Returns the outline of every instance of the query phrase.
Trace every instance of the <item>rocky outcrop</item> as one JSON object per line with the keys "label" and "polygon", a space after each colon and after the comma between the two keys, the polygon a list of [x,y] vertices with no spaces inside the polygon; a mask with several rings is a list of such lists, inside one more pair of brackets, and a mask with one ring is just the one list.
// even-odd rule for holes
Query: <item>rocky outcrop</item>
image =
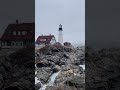
{"label": "rocky outcrop", "polygon": [[[116,90],[118,89],[118,85],[120,82],[120,64],[119,66],[120,62],[119,58],[120,56],[120,49],[111,48],[109,49],[100,49],[98,50],[90,48],[87,48],[86,51],[86,68],[87,68],[85,72],[86,72],[86,90],[93,89],[97,90],[99,89],[108,90],[112,90],[112,89]],[[114,81],[115,80],[117,81]]]}
{"label": "rocky outcrop", "polygon": [[33,85],[34,87],[34,54],[33,50],[35,49],[31,48],[23,48],[25,49],[18,50],[3,56],[0,56],[0,90],[32,90],[35,88],[31,87]]}
{"label": "rocky outcrop", "polygon": [[57,76],[55,81],[56,85],[58,85],[59,86],[62,82],[62,84],[66,84],[64,83],[68,80],[70,80],[75,76],[79,76],[77,77],[81,76],[85,77],[86,76],[82,75],[84,72],[79,65],[82,64],[84,64],[85,60],[84,58],[85,56],[84,50],[82,50],[78,48],[69,47],[65,47],[60,45],[54,45],[52,46],[48,45],[38,50],[37,51],[35,57],[36,55],[36,60],[35,60],[37,68],[38,69],[36,69],[38,73],[37,73],[36,77],[40,79],[43,84],[46,83],[46,82],[51,75],[51,74],[59,71],[60,69],[61,71],[58,76]]}
{"label": "rocky outcrop", "polygon": [[84,77],[76,76],[74,77],[72,77],[72,79],[66,81],[65,84],[67,84],[67,85],[75,87],[79,89],[79,88],[83,88],[81,89],[85,90],[85,78]]}

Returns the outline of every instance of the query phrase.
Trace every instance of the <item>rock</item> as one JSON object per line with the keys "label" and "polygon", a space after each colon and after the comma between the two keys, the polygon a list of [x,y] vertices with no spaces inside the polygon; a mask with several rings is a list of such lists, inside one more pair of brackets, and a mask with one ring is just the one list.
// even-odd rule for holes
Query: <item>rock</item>
{"label": "rock", "polygon": [[41,88],[41,84],[40,83],[36,83],[38,84],[35,84],[35,90],[39,90]]}
{"label": "rock", "polygon": [[48,90],[81,90],[83,89],[78,89],[74,87],[71,87],[67,85],[63,84],[58,84],[60,85],[52,86],[53,87],[50,86],[45,89]]}
{"label": "rock", "polygon": [[37,63],[37,65],[38,68],[47,67],[51,67],[53,64],[49,62],[41,62]]}
{"label": "rock", "polygon": [[3,81],[3,76],[4,75],[0,74],[0,81]]}
{"label": "rock", "polygon": [[52,73],[55,73],[59,71],[57,68],[53,68],[52,71]]}
{"label": "rock", "polygon": [[39,68],[37,72],[37,76],[36,74],[37,77],[43,84],[46,83],[52,73],[51,68],[49,67],[41,67],[43,68]]}
{"label": "rock", "polygon": [[20,90],[22,89],[18,89],[20,88],[16,86],[10,86],[3,89],[4,90]]}
{"label": "rock", "polygon": [[33,50],[26,48],[28,49],[23,49],[12,52],[6,55],[4,56],[6,57],[0,57],[1,61],[0,59],[0,90],[33,90],[33,88],[29,86],[32,86],[34,81],[34,60],[35,56],[34,58],[34,53],[32,53],[34,49],[31,49]]}
{"label": "rock", "polygon": [[52,53],[53,52],[50,51],[46,52],[46,55],[52,55]]}
{"label": "rock", "polygon": [[[5,87],[5,88],[2,89],[5,90],[32,90],[34,89],[30,86],[32,85],[28,80],[25,80],[21,81],[15,82],[11,84],[10,85]],[[33,83],[33,85],[34,85],[34,84]]]}
{"label": "rock", "polygon": [[75,86],[77,88],[85,88],[85,78],[84,78],[77,76],[76,77],[72,77],[72,79],[66,81],[65,84],[71,86]]}
{"label": "rock", "polygon": [[37,65],[38,69],[36,69],[38,73],[36,75],[43,84],[47,82],[47,81],[51,75],[51,74],[59,71],[60,69],[61,71],[58,76],[59,77],[56,77],[55,83],[58,84],[65,82],[67,81],[65,80],[69,80],[75,76],[81,76],[82,72],[83,73],[79,66],[80,65],[80,61],[83,57],[84,60],[84,56],[83,51],[82,51],[79,49],[66,47],[61,45],[48,45],[44,47],[38,50],[40,52],[35,52],[40,54],[38,56],[36,53],[36,58],[35,63],[36,61],[36,67]]}
{"label": "rock", "polygon": [[67,59],[69,59],[69,55],[65,53],[62,55]]}
{"label": "rock", "polygon": [[56,66],[52,69],[51,69],[53,74],[54,73],[55,73],[59,71],[60,69],[61,71],[61,67],[57,65],[55,65]]}

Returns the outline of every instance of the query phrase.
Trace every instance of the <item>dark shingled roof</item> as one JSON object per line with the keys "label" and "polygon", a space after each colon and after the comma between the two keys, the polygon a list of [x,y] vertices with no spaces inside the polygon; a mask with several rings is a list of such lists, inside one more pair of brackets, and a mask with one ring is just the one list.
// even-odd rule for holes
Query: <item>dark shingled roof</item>
{"label": "dark shingled roof", "polygon": [[[4,33],[0,39],[0,40],[4,40],[2,41],[7,40],[28,40],[32,39],[33,40],[35,36],[34,37],[35,27],[35,23],[20,23],[16,24],[9,24],[6,29]],[[27,31],[28,32],[27,35],[12,35],[13,30],[14,31]]]}
{"label": "dark shingled roof", "polygon": [[[50,35],[46,36],[39,36],[36,41],[36,44],[42,43],[46,43],[49,44],[51,40],[54,36],[55,35]],[[46,41],[39,41],[42,39],[46,39]]]}

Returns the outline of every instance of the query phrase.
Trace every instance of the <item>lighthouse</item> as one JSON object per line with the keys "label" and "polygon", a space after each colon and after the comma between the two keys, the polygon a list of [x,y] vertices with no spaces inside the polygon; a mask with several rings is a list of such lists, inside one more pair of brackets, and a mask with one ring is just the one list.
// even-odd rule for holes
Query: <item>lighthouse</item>
{"label": "lighthouse", "polygon": [[58,42],[62,44],[60,45],[63,45],[63,35],[62,31],[63,33],[62,25],[60,23],[59,28],[58,33],[59,31],[58,38]]}

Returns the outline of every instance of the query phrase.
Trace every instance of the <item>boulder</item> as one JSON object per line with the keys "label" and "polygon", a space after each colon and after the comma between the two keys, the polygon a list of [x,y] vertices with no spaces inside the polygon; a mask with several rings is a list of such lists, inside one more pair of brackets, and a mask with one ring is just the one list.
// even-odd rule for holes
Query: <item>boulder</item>
{"label": "boulder", "polygon": [[64,57],[67,59],[69,59],[69,55],[66,53],[64,53],[63,56]]}
{"label": "boulder", "polygon": [[[40,55],[36,58],[35,62],[37,63],[37,67],[40,67],[37,69],[38,73],[36,75],[43,84],[46,83],[46,82],[52,73],[58,72],[60,69],[61,71],[58,76],[55,81],[56,83],[54,84],[59,84],[65,82],[67,81],[65,80],[69,80],[73,78],[73,76],[80,76],[82,73],[80,68],[79,67],[81,58],[85,59],[84,58],[84,54],[82,54],[81,50],[73,48],[66,47],[61,45],[48,45],[43,48],[39,49],[39,53]],[[38,53],[37,51],[36,53]]]}
{"label": "boulder", "polygon": [[74,76],[76,77],[73,77],[69,80],[66,81],[65,84],[71,86],[73,86],[77,88],[85,88],[85,78],[83,78],[79,76]]}
{"label": "boulder", "polygon": [[52,65],[52,63],[48,62],[40,62],[35,65],[39,68],[46,67],[51,67]]}

